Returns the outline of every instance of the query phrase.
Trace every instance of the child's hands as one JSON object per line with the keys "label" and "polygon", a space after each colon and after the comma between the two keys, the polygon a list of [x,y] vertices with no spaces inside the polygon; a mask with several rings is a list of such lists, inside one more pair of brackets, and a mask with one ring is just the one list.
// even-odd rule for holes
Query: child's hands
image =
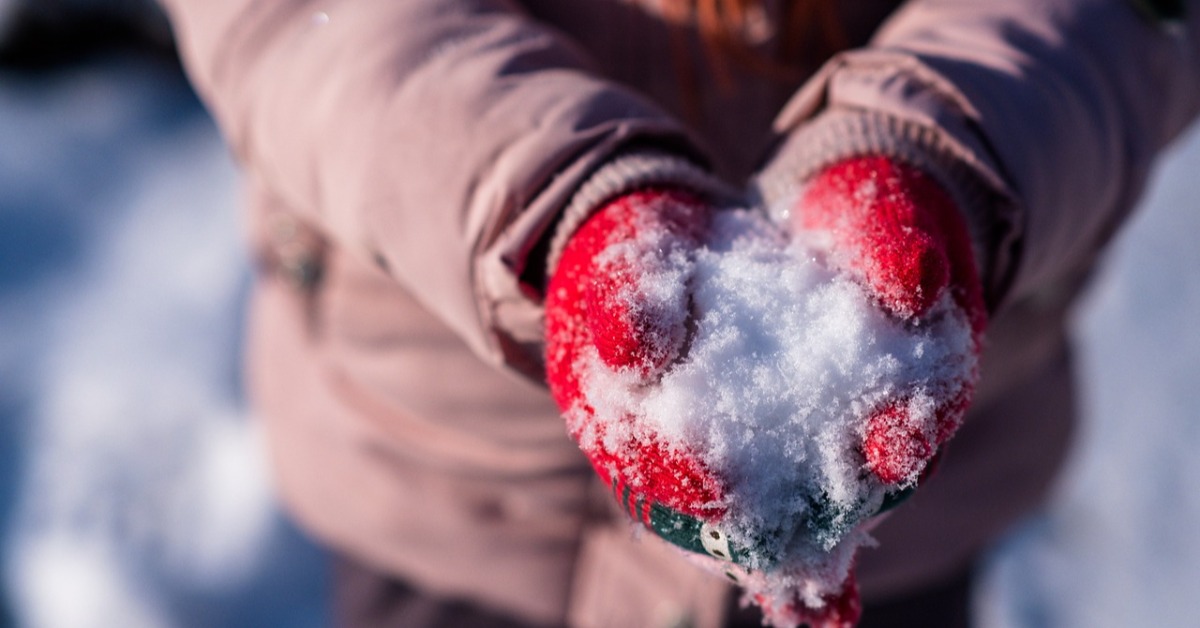
{"label": "child's hands", "polygon": [[[916,324],[947,290],[972,326],[974,350],[977,358],[987,317],[968,231],[954,202],[932,178],[917,169],[878,155],[845,160],[822,171],[807,184],[788,219],[793,232],[811,234],[821,247],[829,249],[831,262],[844,270],[869,289],[882,307],[898,318]],[[920,419],[908,410],[908,399],[903,395],[876,409],[868,420],[863,449],[868,468],[885,484],[912,484],[942,443],[949,439],[960,424],[975,385],[973,380],[964,382],[959,395],[938,400],[933,423]]]}
{"label": "child's hands", "polygon": [[869,519],[904,494],[959,423],[971,396],[985,315],[968,234],[950,198],[925,174],[882,158],[866,157],[839,163],[818,174],[806,185],[786,225],[793,242],[754,212],[715,213],[707,203],[680,189],[650,189],[622,196],[600,208],[567,239],[546,293],[547,381],[574,438],[629,515],[674,545],[719,559],[709,565],[737,579],[774,625],[852,626],[860,609],[850,565],[857,548],[868,541]]}

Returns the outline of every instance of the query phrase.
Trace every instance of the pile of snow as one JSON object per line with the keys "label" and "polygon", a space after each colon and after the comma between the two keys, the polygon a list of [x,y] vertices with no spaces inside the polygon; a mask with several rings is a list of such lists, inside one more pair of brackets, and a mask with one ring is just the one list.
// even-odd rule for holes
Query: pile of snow
{"label": "pile of snow", "polygon": [[821,249],[803,237],[788,239],[758,211],[728,211],[717,214],[707,242],[692,254],[663,256],[635,241],[610,247],[603,255],[620,258],[620,265],[645,269],[635,275],[639,284],[631,293],[665,303],[690,304],[691,328],[685,356],[648,387],[639,369],[610,369],[596,352],[588,355],[581,379],[591,407],[598,417],[634,417],[633,421],[603,421],[604,430],[584,430],[578,436],[584,449],[623,450],[629,443],[656,440],[676,451],[693,452],[726,488],[708,523],[724,533],[745,569],[723,565],[772,599],[787,601],[799,593],[811,607],[821,605],[821,596],[838,592],[846,578],[854,551],[870,539],[859,525],[878,512],[893,487],[882,483],[866,469],[862,452],[867,416],[891,402],[906,400],[914,421],[935,430],[937,401],[957,397],[976,369],[970,325],[947,291],[931,311],[918,319],[903,321],[886,313],[862,285],[832,268]]}

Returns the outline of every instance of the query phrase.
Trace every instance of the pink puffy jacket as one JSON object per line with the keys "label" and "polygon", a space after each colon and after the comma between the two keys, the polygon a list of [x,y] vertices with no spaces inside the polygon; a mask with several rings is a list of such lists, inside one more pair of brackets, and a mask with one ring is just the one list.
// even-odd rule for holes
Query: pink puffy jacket
{"label": "pink puffy jacket", "polygon": [[[884,152],[926,168],[957,197],[972,226],[994,315],[976,404],[935,478],[878,530],[879,547],[861,556],[860,577],[866,599],[931,582],[960,566],[1043,498],[1068,445],[1074,411],[1062,320],[1096,256],[1136,201],[1155,156],[1200,111],[1200,5],[1130,0],[844,1],[842,21],[854,50],[801,65],[807,80],[776,81],[729,62],[729,83],[718,81],[692,23],[667,23],[652,0],[166,0],[190,73],[245,169],[251,238],[268,271],[258,284],[252,317],[249,376],[286,504],[307,529],[334,548],[435,592],[467,597],[534,622],[644,626],[686,617],[699,627],[719,623],[727,590],[648,535],[635,540],[569,438],[542,384],[540,287],[547,237],[565,212],[594,200],[575,193],[601,173],[615,190],[623,177],[665,179],[682,158],[768,205],[824,164],[857,152]],[[746,44],[768,52],[781,43],[777,9],[753,17]],[[629,169],[604,167],[634,156]]]}

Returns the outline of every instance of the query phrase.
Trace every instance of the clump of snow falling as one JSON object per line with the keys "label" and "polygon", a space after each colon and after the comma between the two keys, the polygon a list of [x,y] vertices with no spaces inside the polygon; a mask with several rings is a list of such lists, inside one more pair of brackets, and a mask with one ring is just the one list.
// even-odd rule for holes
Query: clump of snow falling
{"label": "clump of snow falling", "polygon": [[910,410],[932,425],[934,400],[952,397],[974,369],[969,323],[947,295],[923,318],[903,322],[885,313],[860,284],[830,267],[818,242],[786,238],[759,213],[741,210],[718,213],[707,244],[687,259],[676,256],[671,271],[645,273],[640,281],[659,283],[636,290],[667,302],[690,303],[692,321],[683,357],[648,387],[637,372],[610,369],[596,356],[584,369],[589,398],[598,416],[631,416],[636,419],[606,430],[607,447],[615,451],[623,441],[652,433],[672,448],[693,453],[722,480],[726,490],[718,524],[741,554],[743,584],[777,597],[788,591],[817,606],[821,595],[836,591],[847,574],[854,550],[871,540],[861,524],[877,512],[890,489],[865,470],[861,449],[867,416],[890,401],[908,398]]}

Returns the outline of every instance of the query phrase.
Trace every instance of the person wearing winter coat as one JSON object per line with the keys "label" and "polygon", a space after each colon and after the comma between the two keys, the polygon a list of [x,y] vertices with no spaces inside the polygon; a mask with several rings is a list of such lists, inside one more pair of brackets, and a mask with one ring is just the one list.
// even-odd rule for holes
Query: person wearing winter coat
{"label": "person wearing winter coat", "polygon": [[[784,233],[820,233],[833,265],[855,279],[890,318],[918,326],[935,310],[965,323],[969,338],[956,351],[965,372],[918,410],[915,388],[864,410],[855,452],[875,503],[921,488],[869,531],[876,545],[842,561],[838,585],[795,608],[765,604],[767,618],[781,625],[805,621],[848,626],[858,618],[856,589],[865,603],[863,625],[965,626],[972,571],[982,551],[1015,521],[1041,504],[1070,444],[1075,408],[1063,318],[1098,256],[1138,199],[1155,157],[1200,112],[1200,2],[1159,0],[859,1],[683,0],[165,0],[188,71],[245,169],[250,237],[262,267],[252,307],[248,375],[285,502],[299,523],[336,553],[335,608],[340,625],[443,625],[712,626],[761,620],[753,608],[739,610],[733,583],[693,564],[670,531],[708,524],[727,487],[696,452],[667,447],[652,433],[617,444],[596,435],[621,420],[605,413],[579,362],[591,354],[652,384],[686,353],[687,305],[658,310],[637,294],[641,266],[612,265],[609,248],[634,242],[656,260],[696,254],[721,207],[759,206]],[[632,534],[631,517],[654,533]],[[660,527],[650,512],[677,517]]]}

